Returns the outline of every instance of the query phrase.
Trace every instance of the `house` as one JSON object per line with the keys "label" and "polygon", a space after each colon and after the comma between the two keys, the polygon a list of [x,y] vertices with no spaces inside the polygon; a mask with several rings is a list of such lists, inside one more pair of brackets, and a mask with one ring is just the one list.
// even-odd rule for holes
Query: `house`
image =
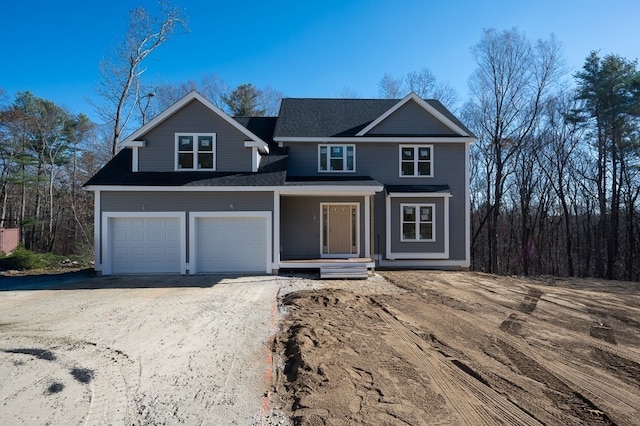
{"label": "house", "polygon": [[465,269],[470,265],[469,150],[476,137],[437,100],[424,100],[412,93],[400,100],[372,99],[283,99],[278,117],[249,117],[233,118],[193,91],[123,141],[123,149],[85,184],[85,189],[95,192],[95,268],[103,274],[249,272],[272,273],[281,269],[304,268],[323,269],[393,267]]}

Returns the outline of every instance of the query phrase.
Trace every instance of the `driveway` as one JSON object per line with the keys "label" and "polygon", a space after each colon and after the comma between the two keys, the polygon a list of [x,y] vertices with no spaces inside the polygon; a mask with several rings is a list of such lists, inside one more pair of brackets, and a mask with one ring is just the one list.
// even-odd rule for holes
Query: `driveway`
{"label": "driveway", "polygon": [[50,285],[39,282],[24,290],[0,290],[0,424],[203,424],[260,424],[271,368],[270,337],[273,333],[278,286],[277,277],[176,276],[172,277],[100,277]]}

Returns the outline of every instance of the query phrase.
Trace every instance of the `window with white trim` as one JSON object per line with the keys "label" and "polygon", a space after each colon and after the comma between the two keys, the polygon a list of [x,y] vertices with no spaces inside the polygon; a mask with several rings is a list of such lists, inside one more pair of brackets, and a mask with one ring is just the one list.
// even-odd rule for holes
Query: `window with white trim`
{"label": "window with white trim", "polygon": [[435,204],[401,204],[401,241],[406,242],[431,242],[435,241],[435,230],[434,226],[435,220]]}
{"label": "window with white trim", "polygon": [[216,163],[215,159],[216,143],[216,133],[198,134],[180,133],[175,135],[176,141],[176,157],[175,170],[215,170]]}
{"label": "window with white trim", "polygon": [[318,170],[321,172],[355,172],[355,145],[319,144],[318,149],[319,156],[318,163]]}
{"label": "window with white trim", "polygon": [[400,145],[400,177],[433,177],[433,166],[432,162],[433,146],[431,145]]}

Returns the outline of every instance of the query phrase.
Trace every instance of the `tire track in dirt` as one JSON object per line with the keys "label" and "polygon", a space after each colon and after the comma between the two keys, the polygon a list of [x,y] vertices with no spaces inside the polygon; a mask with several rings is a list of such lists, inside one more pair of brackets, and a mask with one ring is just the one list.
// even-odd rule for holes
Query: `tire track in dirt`
{"label": "tire track in dirt", "polygon": [[502,395],[496,392],[484,383],[478,375],[465,364],[454,358],[445,359],[443,355],[438,356],[432,347],[427,347],[425,341],[404,325],[385,308],[383,304],[372,298],[372,302],[377,306],[376,311],[378,315],[408,347],[414,355],[415,361],[422,365],[435,385],[435,390],[441,393],[459,421],[457,424],[472,425],[493,425],[500,422],[515,425],[543,425],[539,421],[508,400]]}
{"label": "tire track in dirt", "polygon": [[[527,362],[532,362],[549,373],[545,376],[550,380],[559,380],[565,385],[559,387],[563,390],[571,389],[571,392],[553,396],[551,400],[560,397],[556,404],[576,406],[575,396],[583,408],[574,408],[574,412],[586,422],[601,424],[615,424],[607,413],[614,413],[615,421],[621,424],[637,424],[640,414],[637,408],[638,399],[637,395],[620,386],[611,386],[610,380],[600,378],[592,372],[586,373],[578,369],[555,351],[540,345],[533,346],[518,334],[519,328],[528,321],[534,323],[530,316],[537,305],[532,303],[531,295],[528,291],[519,305],[510,307],[521,312],[528,311],[525,318],[512,312],[499,328],[502,332],[494,339],[516,366],[522,367],[523,373],[530,372],[530,377],[536,381],[535,375],[527,366]],[[464,328],[481,330],[489,336],[497,332],[495,324],[480,315],[474,315],[472,324],[468,321],[466,311],[459,308],[461,302],[454,300],[450,302],[451,297],[438,292],[448,289],[437,290],[437,285],[452,286],[449,282],[439,280],[429,281],[429,292],[424,292],[422,287],[417,288],[394,279],[393,272],[390,277],[392,283],[415,294],[418,298],[430,304],[443,302],[443,309],[456,318],[455,322]],[[610,345],[585,336],[573,336],[587,347],[591,345],[602,346],[612,349]],[[425,295],[437,295],[436,300],[429,300]],[[543,379],[542,384],[546,384]]]}

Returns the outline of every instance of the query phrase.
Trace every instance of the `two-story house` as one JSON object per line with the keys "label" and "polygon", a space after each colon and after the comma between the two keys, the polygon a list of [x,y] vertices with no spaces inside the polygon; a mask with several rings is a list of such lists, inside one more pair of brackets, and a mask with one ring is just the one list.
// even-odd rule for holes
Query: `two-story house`
{"label": "two-story house", "polygon": [[470,265],[469,150],[476,137],[438,101],[424,100],[413,93],[400,100],[372,99],[283,99],[278,117],[231,117],[196,92],[192,92],[128,137],[119,153],[85,184],[85,189],[95,192],[95,268],[103,274],[250,272],[270,273],[294,268],[360,271],[377,267],[403,267],[465,269]]}

